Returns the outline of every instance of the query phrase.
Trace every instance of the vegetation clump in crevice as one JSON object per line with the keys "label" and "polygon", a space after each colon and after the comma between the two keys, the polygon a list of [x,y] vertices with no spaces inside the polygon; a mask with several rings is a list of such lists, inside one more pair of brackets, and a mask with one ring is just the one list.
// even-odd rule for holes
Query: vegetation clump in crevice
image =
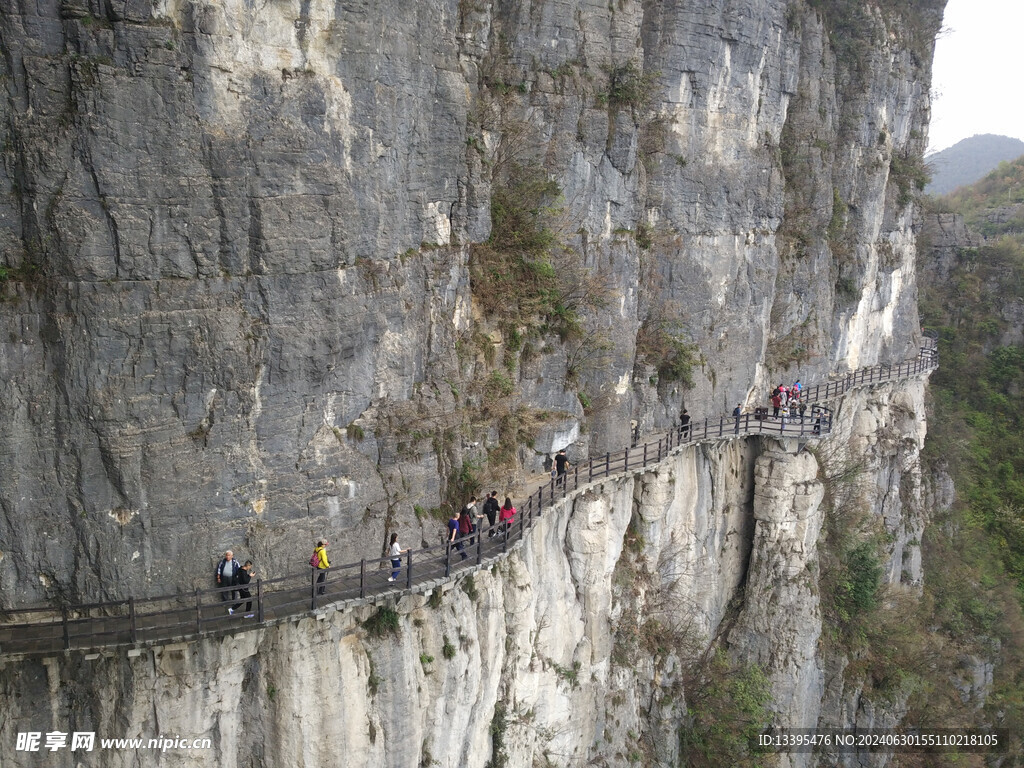
{"label": "vegetation clump in crevice", "polygon": [[558,268],[562,247],[550,221],[556,214],[560,188],[539,166],[513,165],[506,179],[498,181],[492,191],[492,230],[488,241],[472,246],[470,263],[471,279],[474,298],[486,315],[495,318],[510,337],[526,329],[527,335],[553,333],[565,340],[581,334],[580,299],[573,286],[568,284]]}
{"label": "vegetation clump in crevice", "polygon": [[371,637],[380,638],[390,635],[397,635],[400,631],[400,627],[399,614],[393,609],[382,605],[372,616],[362,622],[362,627]]}

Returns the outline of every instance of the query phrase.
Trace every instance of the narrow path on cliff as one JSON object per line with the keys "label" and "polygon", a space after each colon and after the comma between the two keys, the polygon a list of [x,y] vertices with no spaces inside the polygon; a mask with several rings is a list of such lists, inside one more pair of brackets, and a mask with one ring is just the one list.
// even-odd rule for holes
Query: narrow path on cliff
{"label": "narrow path on cliff", "polygon": [[[382,597],[410,591],[425,592],[467,571],[490,566],[516,547],[546,510],[579,489],[595,481],[639,470],[658,463],[682,446],[758,435],[805,440],[824,438],[832,431],[831,411],[825,404],[853,388],[926,375],[938,366],[936,337],[927,335],[917,357],[894,366],[881,365],[852,372],[845,377],[805,388],[800,399],[814,408],[809,418],[771,418],[746,414],[690,423],[689,428],[676,427],[655,440],[598,457],[576,466],[557,481],[546,476],[534,479],[524,490],[526,497],[512,523],[478,531],[475,536],[462,540],[459,547],[440,546],[408,551],[397,571],[397,580],[388,578],[396,571],[389,558],[371,558],[321,571],[312,570],[269,580],[254,580],[250,586],[251,598],[237,599],[236,588],[197,590],[193,593],[62,607],[47,606],[0,611],[0,658],[48,656],[73,650],[97,653],[99,649],[125,648],[132,649],[243,631],[372,602]],[[241,610],[230,616],[226,607],[237,604]],[[316,582],[319,574],[326,574],[325,583]]]}

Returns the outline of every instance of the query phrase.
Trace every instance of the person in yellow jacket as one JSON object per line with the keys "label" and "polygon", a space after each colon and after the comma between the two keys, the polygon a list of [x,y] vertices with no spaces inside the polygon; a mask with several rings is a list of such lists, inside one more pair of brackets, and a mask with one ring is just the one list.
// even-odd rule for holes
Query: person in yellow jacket
{"label": "person in yellow jacket", "polygon": [[[314,554],[313,559],[316,563],[315,567],[323,571],[331,567],[327,556],[326,547],[329,543],[326,539],[318,542]],[[318,594],[323,595],[326,590],[326,572],[321,572],[317,578],[317,582],[320,586],[318,588]]]}

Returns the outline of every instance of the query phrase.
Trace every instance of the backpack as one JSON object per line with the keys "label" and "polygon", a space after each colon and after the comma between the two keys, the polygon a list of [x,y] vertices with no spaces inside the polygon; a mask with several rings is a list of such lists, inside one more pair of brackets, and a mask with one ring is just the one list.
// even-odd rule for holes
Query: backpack
{"label": "backpack", "polygon": [[459,523],[459,527],[460,533],[467,534],[472,532],[472,528],[471,519],[469,515],[464,512],[460,517]]}
{"label": "backpack", "polygon": [[312,568],[319,568],[320,562],[320,550],[316,549],[310,559],[310,563],[309,563]]}

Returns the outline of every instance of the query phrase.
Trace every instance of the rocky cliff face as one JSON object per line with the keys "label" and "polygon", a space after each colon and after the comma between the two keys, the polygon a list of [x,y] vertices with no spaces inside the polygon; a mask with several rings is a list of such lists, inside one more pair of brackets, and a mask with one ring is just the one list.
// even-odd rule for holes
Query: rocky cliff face
{"label": "rocky cliff face", "polygon": [[[411,4],[100,3],[64,0],[6,7],[2,17],[0,239],[3,258],[0,541],[3,604],[99,598],[204,586],[219,551],[233,545],[279,574],[300,564],[312,538],[335,533],[341,560],[378,548],[396,525],[407,539],[433,540],[438,524],[412,514],[440,506],[473,473],[499,483],[538,467],[543,453],[568,445],[574,456],[622,445],[634,420],[645,430],[668,424],[683,403],[698,418],[756,399],[779,376],[812,378],[911,351],[917,324],[908,192],[927,117],[930,39],[942,5],[898,13],[836,2],[676,3],[475,3],[433,0]],[[515,317],[480,310],[495,289],[468,268],[473,249],[490,236],[492,197],[509,189],[513,169],[538,168],[562,191],[545,205],[560,270],[590,291]],[[556,334],[549,311],[572,315]],[[686,353],[674,380],[669,366],[679,349]]]}
{"label": "rocky cliff face", "polygon": [[[313,538],[331,534],[339,562],[376,552],[393,529],[412,545],[439,535],[431,513],[475,481],[504,485],[538,468],[544,454],[567,445],[573,459],[623,445],[635,420],[644,432],[669,425],[683,405],[698,419],[757,402],[780,377],[810,380],[910,354],[918,344],[911,202],[927,123],[930,50],[942,0],[896,11],[841,0],[683,3],[598,2],[235,3],[61,2],[6,4],[1,15],[0,240],[4,264],[0,310],[0,605],[83,600],[205,587],[219,551],[232,546],[272,575],[300,569]],[[888,581],[912,592],[919,580],[921,389],[912,386],[875,389],[846,399],[839,417],[849,447],[824,456],[752,440],[684,450],[655,471],[594,487],[550,518],[515,556],[430,605],[424,595],[400,600],[398,635],[372,639],[360,625],[372,608],[140,655],[8,664],[0,678],[11,711],[2,736],[35,726],[99,732],[209,734],[221,765],[390,765],[675,762],[683,714],[709,683],[692,677],[690,661],[714,649],[765,671],[779,724],[878,722],[899,717],[900,694],[877,710],[847,659],[823,646],[818,586],[829,517],[855,504],[860,525],[885,528]],[[864,484],[835,483],[856,454]],[[135,756],[105,754],[103,765],[134,765]],[[524,231],[539,252],[524,262]]]}
{"label": "rocky cliff face", "polygon": [[[521,548],[500,564],[445,588],[442,595],[409,595],[383,603],[398,611],[398,631],[376,638],[369,630],[375,605],[198,643],[153,649],[127,659],[123,652],[88,660],[77,652],[64,659],[9,664],[0,673],[0,686],[11,707],[0,734],[6,744],[19,729],[85,730],[108,736],[150,737],[156,734],[212,739],[212,751],[151,756],[156,765],[338,766],[499,765],[677,765],[687,709],[700,711],[705,681],[692,671],[714,637],[724,653],[760,665],[770,684],[775,722],[794,727],[892,724],[900,719],[900,696],[873,701],[861,678],[819,644],[823,615],[819,604],[820,532],[830,527],[828,516],[857,516],[863,526],[879,526],[888,534],[886,582],[914,590],[921,514],[918,453],[923,439],[923,384],[914,382],[857,391],[844,401],[836,422],[841,434],[816,449],[765,439],[738,440],[682,449],[652,470],[590,486],[548,511]],[[135,766],[143,753],[111,752],[78,755],[79,765]],[[836,482],[847,450],[864,464],[856,480]],[[791,765],[814,765],[810,755],[790,755]],[[30,765],[34,756],[21,752],[11,765]]]}

